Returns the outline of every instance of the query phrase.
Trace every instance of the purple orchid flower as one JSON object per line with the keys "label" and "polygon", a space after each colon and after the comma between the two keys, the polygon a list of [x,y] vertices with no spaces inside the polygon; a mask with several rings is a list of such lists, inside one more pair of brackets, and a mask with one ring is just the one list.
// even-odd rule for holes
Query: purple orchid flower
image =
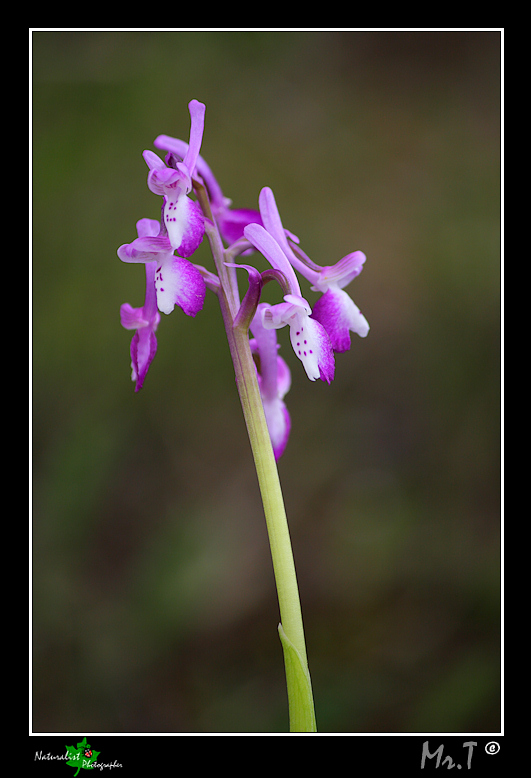
{"label": "purple orchid flower", "polygon": [[[282,272],[290,289],[290,293],[284,295],[284,302],[261,309],[261,323],[267,329],[277,329],[289,324],[291,342],[296,355],[302,362],[308,376],[312,380],[320,379],[329,383],[333,380],[335,367],[333,352],[326,330],[320,323],[310,317],[311,309],[309,304],[302,296],[296,275],[285,253],[277,241],[262,225],[250,224],[244,228],[244,236],[258,249],[274,268]],[[262,220],[266,223],[265,214],[261,207]]]}
{"label": "purple orchid flower", "polygon": [[201,145],[204,127],[205,105],[193,99],[189,104],[191,120],[190,142],[183,160],[175,163],[175,167],[168,167],[153,151],[145,150],[143,156],[150,170],[148,177],[148,185],[151,191],[164,197],[163,212],[163,219],[172,248],[185,258],[191,256],[202,241],[205,231],[203,214],[198,203],[190,199],[188,195],[192,189],[192,177]]}
{"label": "purple orchid flower", "polygon": [[124,262],[154,264],[154,286],[156,294],[156,303],[159,310],[166,314],[171,313],[176,305],[182,308],[186,315],[195,316],[203,307],[206,291],[205,282],[199,270],[188,260],[174,255],[172,245],[168,236],[161,234],[161,226],[158,221],[150,219],[141,219],[137,224],[138,238],[131,243],[122,245],[117,252],[120,259]]}
{"label": "purple orchid flower", "polygon": [[157,341],[155,333],[160,320],[160,315],[157,309],[155,286],[155,278],[156,266],[154,262],[146,263],[146,291],[144,307],[134,308],[128,303],[123,304],[120,309],[121,324],[125,329],[136,330],[131,342],[130,350],[131,356],[132,380],[136,382],[135,391],[138,392],[142,387],[146,375],[157,350]]}
{"label": "purple orchid flower", "polygon": [[313,284],[312,291],[319,291],[323,293],[313,306],[311,317],[322,324],[329,336],[334,352],[344,352],[350,348],[350,331],[354,332],[361,337],[366,337],[369,330],[369,324],[357,306],[343,289],[361,272],[366,257],[363,252],[357,251],[347,255],[332,266],[321,267],[308,258],[297,245],[299,239],[283,228],[273,194],[270,188],[266,187],[260,192],[260,208],[265,228],[274,236],[293,266]]}
{"label": "purple orchid flower", "polygon": [[[263,224],[259,211],[252,209],[231,209],[232,201],[224,195],[220,186],[211,169],[201,155],[197,154],[195,165],[195,172],[203,181],[207,189],[213,215],[223,238],[229,245],[242,238],[245,226],[251,223]],[[160,135],[155,139],[154,144],[157,148],[169,152],[167,162],[173,154],[178,159],[186,159],[190,146],[184,141],[165,135]]]}
{"label": "purple orchid flower", "polygon": [[258,357],[257,369],[259,386],[267,424],[271,439],[274,454],[277,461],[282,456],[287,444],[291,428],[291,421],[289,413],[283,400],[291,385],[291,374],[286,362],[277,353],[279,347],[275,330],[264,327],[262,320],[262,312],[271,306],[265,303],[260,303],[250,327],[253,337],[250,342],[252,352]]}
{"label": "purple orchid flower", "polygon": [[[297,266],[301,273],[313,283],[312,290],[324,293],[313,305],[312,317],[321,323],[328,332],[334,351],[343,352],[349,350],[351,345],[350,332],[354,332],[361,337],[366,337],[370,328],[366,318],[344,289],[361,271],[366,258],[365,254],[359,250],[345,256],[334,265],[323,267],[316,266],[312,269],[313,263],[305,256],[306,263],[299,261]],[[295,251],[305,257],[297,246]]]}

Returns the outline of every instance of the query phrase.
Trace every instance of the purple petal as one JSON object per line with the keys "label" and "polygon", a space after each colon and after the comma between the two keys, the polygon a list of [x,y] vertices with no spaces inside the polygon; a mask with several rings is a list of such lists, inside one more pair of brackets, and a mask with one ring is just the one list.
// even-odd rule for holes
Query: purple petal
{"label": "purple petal", "polygon": [[278,460],[284,452],[288,441],[291,428],[291,421],[290,416],[285,404],[281,399],[277,397],[272,401],[263,400],[264,411],[273,449],[275,460]]}
{"label": "purple petal", "polygon": [[170,152],[172,152],[182,159],[185,157],[188,150],[189,144],[184,141],[163,134],[156,137],[154,143],[155,147]]}
{"label": "purple petal", "polygon": [[333,380],[335,367],[334,357],[330,340],[324,328],[316,321],[305,315],[298,315],[290,324],[290,338],[295,353],[302,362],[308,376],[312,380],[320,379],[329,383]]}
{"label": "purple petal", "polygon": [[160,222],[156,220],[147,218],[139,219],[136,224],[138,236],[139,238],[153,236],[158,236],[160,231]]}
{"label": "purple petal", "polygon": [[181,243],[175,248],[181,257],[187,258],[192,255],[196,250],[200,244],[203,238],[205,230],[204,216],[198,203],[186,197],[187,217],[187,224],[182,237]]}
{"label": "purple petal", "polygon": [[150,170],[147,180],[149,189],[155,194],[160,195],[165,195],[175,190],[175,193],[183,192],[187,189],[188,183],[187,175],[178,170],[171,169],[164,166],[163,170],[157,169]]}
{"label": "purple petal", "polygon": [[157,340],[155,334],[151,329],[146,327],[138,330],[132,338],[130,351],[132,363],[132,380],[136,381],[135,391],[137,392],[142,388],[145,377],[156,353],[157,347]]}
{"label": "purple petal", "polygon": [[[204,159],[198,153],[196,161],[195,168],[196,172],[203,180],[207,188],[213,210],[220,208],[226,209],[231,203],[224,197],[220,186],[210,168]],[[181,140],[165,135],[160,135],[155,139],[154,144],[157,148],[171,152],[181,159],[185,158],[189,148],[189,144]],[[194,171],[190,170],[191,176]]]}
{"label": "purple petal", "polygon": [[251,209],[234,209],[222,208],[217,216],[218,225],[222,236],[229,245],[244,236],[244,228],[250,224],[262,224],[262,220],[258,211]]}
{"label": "purple petal", "polygon": [[284,273],[294,295],[300,295],[300,287],[297,278],[289,261],[281,247],[272,235],[270,235],[262,225],[253,223],[245,227],[244,232],[245,237],[260,251],[273,267]]}
{"label": "purple petal", "polygon": [[157,303],[159,310],[166,314],[171,313],[176,305],[182,308],[186,315],[195,316],[203,307],[206,291],[205,282],[199,270],[187,260],[180,257],[171,257],[156,268],[155,283],[157,298]]}
{"label": "purple petal", "polygon": [[283,327],[288,323],[290,318],[293,314],[293,306],[289,303],[285,302],[272,305],[265,304],[260,313],[262,326],[266,329],[279,329]]}
{"label": "purple petal", "polygon": [[185,258],[191,256],[200,244],[204,234],[204,217],[198,204],[184,195],[174,198],[167,196],[164,208],[164,220],[172,248]]}
{"label": "purple petal", "polygon": [[190,142],[185,156],[183,162],[191,175],[195,167],[201,146],[204,128],[204,120],[206,108],[204,104],[194,99],[188,105],[191,118]]}
{"label": "purple petal", "polygon": [[135,252],[151,254],[170,253],[172,252],[172,246],[168,236],[158,235],[147,235],[138,238],[131,244]]}
{"label": "purple petal", "polygon": [[291,420],[283,399],[291,384],[290,370],[285,362],[278,354],[278,346],[276,332],[270,329],[264,329],[262,322],[262,312],[268,305],[263,303],[259,305],[251,326],[254,337],[250,342],[252,351],[259,356],[259,365],[258,378],[263,405],[274,453],[277,461],[285,449],[291,428]]}
{"label": "purple petal", "polygon": [[165,163],[155,153],[150,150],[145,150],[143,153],[143,157],[150,170],[164,170],[166,167]]}
{"label": "purple petal", "polygon": [[278,395],[282,399],[289,390],[291,386],[291,374],[288,365],[282,357],[278,356],[277,359],[277,373]]}
{"label": "purple petal", "polygon": [[120,259],[125,262],[134,263],[150,262],[157,259],[158,255],[172,253],[173,250],[170,241],[168,237],[159,235],[153,236],[146,236],[137,238],[131,243],[120,246],[117,252]]}
{"label": "purple petal", "polygon": [[330,287],[316,302],[313,307],[312,318],[319,322],[325,329],[336,352],[343,352],[349,350],[351,341],[350,336],[351,331],[356,333],[361,337],[366,337],[369,330],[369,324],[361,312],[346,292],[336,287]]}
{"label": "purple petal", "polygon": [[136,329],[148,326],[150,321],[146,319],[143,307],[137,308],[133,308],[130,304],[126,303],[121,305],[120,312],[121,325],[126,329]]}
{"label": "purple petal", "polygon": [[[263,313],[270,307],[265,303],[260,303],[257,307],[256,313],[250,326],[251,331],[254,337],[254,350],[260,357],[260,385],[262,397],[271,400],[279,396],[283,398],[290,386],[290,378],[289,369],[282,358],[278,357],[278,343],[275,329],[263,327]],[[279,378],[282,378],[282,387],[279,387]]]}
{"label": "purple petal", "polygon": [[264,187],[261,191],[259,197],[259,205],[264,225],[267,230],[276,240],[288,256],[290,252],[286,236],[278,210],[272,190],[268,187]]}
{"label": "purple petal", "polygon": [[348,285],[351,281],[361,273],[363,265],[366,260],[366,256],[362,251],[357,251],[345,256],[334,265],[323,267],[320,272],[318,278],[314,282],[315,286],[315,290],[325,292],[331,286],[335,286],[341,289]]}
{"label": "purple petal", "polygon": [[117,253],[118,257],[124,262],[133,263],[141,263],[153,260],[153,256],[141,252],[135,251],[133,244],[124,244],[118,248]]}

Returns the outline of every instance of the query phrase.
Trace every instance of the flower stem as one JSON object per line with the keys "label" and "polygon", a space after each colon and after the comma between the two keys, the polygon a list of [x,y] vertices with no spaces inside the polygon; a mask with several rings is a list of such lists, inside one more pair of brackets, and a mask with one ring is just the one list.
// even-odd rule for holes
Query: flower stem
{"label": "flower stem", "polygon": [[266,520],[279,603],[281,622],[279,629],[284,650],[290,714],[290,731],[316,731],[313,701],[309,676],[301,608],[294,561],[288,525],[280,482],[264,412],[248,337],[245,331],[234,328],[228,337],[235,369],[237,385],[255,464]]}
{"label": "flower stem", "polygon": [[255,464],[264,509],[279,603],[281,621],[279,632],[284,652],[291,732],[316,732],[313,697],[308,667],[301,608],[293,554],[281,486],[263,406],[246,326],[233,326],[239,304],[238,290],[235,285],[234,268],[226,267],[223,245],[209,206],[208,198],[204,189],[197,187],[196,191],[206,217],[206,229],[220,281],[218,296],[235,371],[235,377]]}

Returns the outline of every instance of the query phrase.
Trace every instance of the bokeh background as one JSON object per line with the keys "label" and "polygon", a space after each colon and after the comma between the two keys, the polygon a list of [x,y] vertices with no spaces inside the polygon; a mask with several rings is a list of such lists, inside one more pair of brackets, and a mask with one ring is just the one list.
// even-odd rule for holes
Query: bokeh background
{"label": "bokeh background", "polygon": [[[120,263],[115,249],[136,237],[135,220],[160,215],[160,200],[148,190],[142,153],[160,133],[188,139],[188,101],[195,97],[208,105],[202,152],[236,207],[256,207],[260,188],[272,186],[283,220],[315,262],[331,264],[358,248],[368,256],[363,272],[348,289],[372,326],[368,337],[337,358],[333,385],[308,381],[283,329],[278,335],[292,372],[292,387],[286,399],[294,424],[288,449],[279,464],[297,565],[319,729],[323,732],[498,732],[500,719],[500,31],[33,31],[32,52],[33,277],[33,727],[35,732],[285,732],[288,725],[282,649],[277,635],[278,609],[263,513],[217,301],[211,293],[196,320],[177,310],[158,326],[159,349],[141,393],[135,395],[130,377],[130,333],[119,326],[120,303],[144,304],[144,267]],[[213,267],[205,240],[194,261]]]}

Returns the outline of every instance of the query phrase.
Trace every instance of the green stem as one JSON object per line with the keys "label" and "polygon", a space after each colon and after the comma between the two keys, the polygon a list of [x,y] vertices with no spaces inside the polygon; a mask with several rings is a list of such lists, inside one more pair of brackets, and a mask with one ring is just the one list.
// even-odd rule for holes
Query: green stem
{"label": "green stem", "polygon": [[256,376],[256,372],[246,332],[234,328],[229,338],[236,376],[236,380],[255,464],[264,510],[270,545],[279,604],[281,620],[279,631],[284,651],[288,692],[291,731],[316,732],[313,698],[308,668],[301,608],[293,554],[281,487]]}
{"label": "green stem", "polygon": [[282,624],[286,633],[306,662],[306,653],[298,589],[288,526],[281,487],[256,377],[256,371],[246,333],[235,331],[232,338],[233,342],[232,354],[235,365],[236,380],[256,468],[266,519],[277,587]]}
{"label": "green stem", "polygon": [[264,412],[254,363],[246,328],[233,326],[239,303],[238,292],[235,287],[233,269],[225,265],[223,245],[211,213],[205,192],[197,189],[198,197],[209,221],[206,228],[220,281],[219,299],[234,367],[237,386],[254,459],[266,520],[278,597],[281,621],[279,631],[284,653],[290,717],[290,730],[300,732],[316,732],[313,698],[308,668],[300,599],[288,525],[278,471]]}

